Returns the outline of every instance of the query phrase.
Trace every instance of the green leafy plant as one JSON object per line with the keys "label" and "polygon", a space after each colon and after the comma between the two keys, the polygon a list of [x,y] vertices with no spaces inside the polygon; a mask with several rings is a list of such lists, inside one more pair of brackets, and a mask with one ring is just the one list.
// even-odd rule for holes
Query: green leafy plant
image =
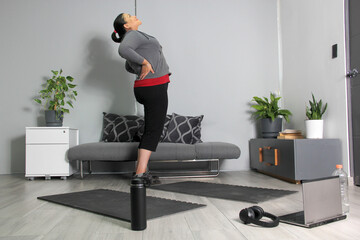
{"label": "green leafy plant", "polygon": [[70,76],[65,77],[61,75],[63,71],[60,68],[60,71],[56,71],[52,70],[53,75],[52,78],[48,79],[46,82],[44,89],[39,92],[40,95],[39,98],[35,98],[34,101],[40,104],[44,104],[43,103],[41,99],[45,100],[44,107],[48,110],[55,110],[58,117],[62,117],[64,113],[69,113],[69,109],[64,107],[66,103],[73,108],[72,100],[76,100],[77,91],[72,90],[78,85],[70,84],[73,82],[74,78]]}
{"label": "green leafy plant", "polygon": [[314,101],[309,100],[310,107],[309,109],[309,106],[306,106],[306,115],[309,120],[321,120],[323,115],[325,112],[327,108],[327,103],[323,106],[322,100],[321,100],[317,102],[312,92],[312,100]]}
{"label": "green leafy plant", "polygon": [[278,116],[283,116],[288,123],[289,119],[289,116],[293,114],[288,110],[284,109],[280,109],[278,105],[278,101],[282,98],[280,97],[275,97],[275,93],[270,93],[270,101],[269,103],[269,99],[265,97],[261,98],[254,96],[252,100],[258,103],[251,106],[252,107],[257,110],[253,113],[256,117],[256,119],[262,119],[271,118],[273,122]]}

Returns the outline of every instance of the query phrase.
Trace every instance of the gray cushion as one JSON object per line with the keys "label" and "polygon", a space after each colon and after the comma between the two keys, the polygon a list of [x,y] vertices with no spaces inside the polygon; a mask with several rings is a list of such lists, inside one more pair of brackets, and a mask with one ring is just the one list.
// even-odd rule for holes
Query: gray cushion
{"label": "gray cushion", "polygon": [[[97,142],[95,143],[87,143],[78,145],[73,147],[68,150],[68,158],[70,161],[81,160],[98,160],[121,161],[125,161],[129,160],[136,161],[137,159],[137,150],[139,143],[133,142]],[[190,144],[168,143],[159,143],[156,151],[151,154],[150,160],[154,159],[159,160],[184,160],[193,159],[196,157],[195,150],[195,146]]]}
{"label": "gray cushion", "polygon": [[236,159],[240,157],[240,148],[234,144],[223,142],[201,142],[203,143],[199,143],[195,144],[196,150],[196,159]]}
{"label": "gray cushion", "polygon": [[137,148],[140,143],[134,142],[97,142],[93,143],[86,143],[82,144],[72,147],[68,150],[68,158],[70,161],[77,160],[99,160],[120,161],[133,160],[133,161],[137,159]]}
{"label": "gray cushion", "polygon": [[[180,160],[203,159],[237,159],[240,155],[240,151],[239,147],[231,143],[219,142],[204,142],[202,143],[193,144],[171,143],[159,143],[156,151],[151,154],[150,160]],[[100,160],[115,161],[136,161],[137,159],[138,143],[134,142],[97,142],[95,143],[87,143],[72,147],[68,151],[68,158],[70,161],[81,160],[95,160],[102,161]]]}
{"label": "gray cushion", "polygon": [[190,144],[174,143],[168,143],[162,142],[158,144],[158,146],[156,152],[153,152],[150,157],[150,161],[154,159],[155,160],[186,160],[195,159],[196,155],[195,146]]}

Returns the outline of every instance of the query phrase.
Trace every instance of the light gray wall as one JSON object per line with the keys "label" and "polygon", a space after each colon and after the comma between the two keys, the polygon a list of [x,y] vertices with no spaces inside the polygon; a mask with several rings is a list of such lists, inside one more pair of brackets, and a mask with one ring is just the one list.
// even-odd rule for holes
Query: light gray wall
{"label": "light gray wall", "polygon": [[[346,71],[345,60],[344,19],[343,0],[280,0],[280,11],[282,43],[283,75],[283,84],[284,106],[293,112],[293,116],[289,127],[305,131],[305,108],[313,92],[316,98],[328,103],[328,109],[324,116],[324,138],[340,138],[342,142],[342,149],[344,169],[349,173],[348,132],[347,110]],[[332,44],[338,44],[338,58],[332,59]]]}
{"label": "light gray wall", "polygon": [[202,139],[208,141],[223,141],[233,143],[239,146],[242,152],[240,159],[224,161],[221,165],[222,170],[240,170],[249,168],[248,140],[256,135],[253,123],[249,119],[249,108],[248,104],[254,95],[268,95],[270,90],[279,90],[278,79],[277,18],[276,1],[260,0],[251,1],[245,0],[229,0],[225,1],[213,0],[184,0],[178,1],[156,0],[138,0],[137,15],[143,22],[139,29],[152,34],[158,38],[161,43],[172,73],[169,89],[169,111],[184,115],[204,115],[202,127]]}
{"label": "light gray wall", "polygon": [[[137,105],[133,93],[133,76],[124,71],[124,61],[117,55],[117,46],[110,38],[114,18],[121,12],[128,12],[134,15],[134,0],[121,1],[109,0],[76,1],[34,0],[7,0],[0,3],[0,27],[2,38],[0,48],[0,63],[2,67],[1,94],[0,101],[2,105],[0,149],[0,173],[24,172],[25,160],[25,126],[44,126],[43,110],[31,100],[41,89],[40,85],[50,76],[50,70],[62,68],[66,74],[73,76],[78,87],[79,97],[69,115],[65,115],[64,125],[80,129],[80,143],[95,142],[100,140],[103,111],[124,114],[143,114],[142,105]],[[202,126],[202,141],[222,141],[234,143],[241,148],[242,154],[240,158],[235,160],[225,160],[221,165],[222,170],[243,170],[249,168],[248,139],[256,137],[255,125],[250,119],[249,102],[254,95],[263,96],[280,89],[279,82],[277,17],[277,7],[276,0],[202,0],[198,1],[182,0],[173,1],[157,0],[137,0],[137,15],[144,23],[139,29],[158,38],[163,47],[165,55],[173,73],[169,87],[169,115],[173,112],[184,115],[205,115]]]}
{"label": "light gray wall", "polygon": [[109,0],[105,1],[95,0],[86,0],[78,1],[64,0],[60,1],[54,0],[6,0],[0,2],[0,20],[1,42],[0,46],[1,86],[2,93],[0,97],[1,106],[0,173],[24,172],[25,166],[25,126],[44,126],[44,113],[41,107],[32,100],[41,89],[41,85],[51,76],[50,70],[63,69],[64,73],[74,77],[79,95],[69,115],[65,115],[64,126],[70,126],[80,129],[80,143],[99,141],[101,129],[103,111],[112,111],[122,113],[135,113],[135,101],[131,90],[133,77],[124,70],[122,66],[124,62],[117,54],[117,45],[110,38],[113,28],[112,24],[115,17],[122,11],[127,11],[133,14],[135,5],[133,0]]}

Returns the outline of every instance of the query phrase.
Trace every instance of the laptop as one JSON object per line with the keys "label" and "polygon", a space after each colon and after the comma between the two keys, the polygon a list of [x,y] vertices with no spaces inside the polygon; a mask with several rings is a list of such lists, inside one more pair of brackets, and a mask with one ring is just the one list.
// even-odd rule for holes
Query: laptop
{"label": "laptop", "polygon": [[346,215],[342,214],[342,207],[340,189],[340,181],[338,176],[332,176],[332,177],[310,180],[302,180],[302,184],[303,206],[304,211],[297,212],[290,214],[284,215],[279,217],[280,221],[281,222],[304,227],[310,228],[326,224],[332,222],[341,220],[346,218]]}

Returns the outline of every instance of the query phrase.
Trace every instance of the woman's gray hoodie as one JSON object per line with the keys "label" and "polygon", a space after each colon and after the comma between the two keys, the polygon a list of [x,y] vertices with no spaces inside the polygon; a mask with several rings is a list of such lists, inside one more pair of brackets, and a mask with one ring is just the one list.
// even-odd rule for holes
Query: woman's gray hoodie
{"label": "woman's gray hoodie", "polygon": [[119,52],[120,56],[126,59],[125,67],[128,72],[133,73],[137,75],[137,79],[139,79],[144,58],[150,63],[155,73],[149,72],[148,75],[143,79],[156,78],[161,77],[167,74],[171,74],[169,71],[169,67],[167,64],[162,52],[162,47],[156,38],[137,30],[129,30],[125,35],[119,47]]}

